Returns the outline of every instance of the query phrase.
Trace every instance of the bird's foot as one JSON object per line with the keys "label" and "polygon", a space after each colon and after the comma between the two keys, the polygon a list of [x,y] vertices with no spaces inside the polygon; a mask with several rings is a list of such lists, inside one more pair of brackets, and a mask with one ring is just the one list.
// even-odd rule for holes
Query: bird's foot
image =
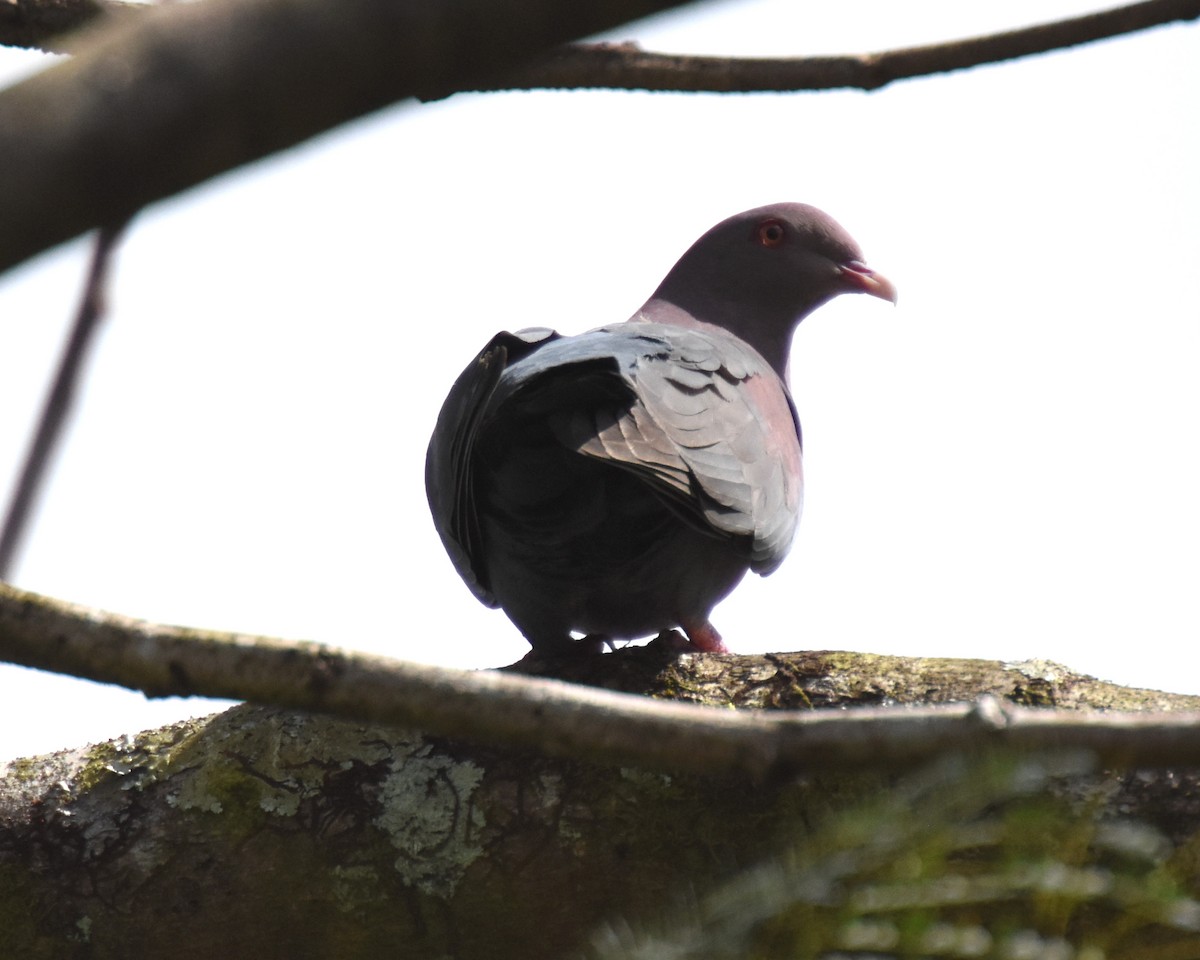
{"label": "bird's foot", "polygon": [[553,659],[587,657],[604,653],[606,647],[613,648],[612,640],[606,635],[591,634],[578,638],[566,636],[551,642],[534,643],[524,659]]}
{"label": "bird's foot", "polygon": [[676,629],[662,631],[653,639],[652,644],[673,652],[686,653],[704,652],[709,653],[730,653],[718,632],[708,621],[686,623],[682,625],[683,633]]}
{"label": "bird's foot", "polygon": [[680,631],[673,629],[661,631],[651,642],[648,646],[652,646],[664,649],[672,653],[694,652],[694,648]]}
{"label": "bird's foot", "polygon": [[692,649],[710,653],[729,653],[728,648],[724,645],[722,637],[708,620],[700,621],[685,621],[681,625],[686,634]]}
{"label": "bird's foot", "polygon": [[587,655],[600,654],[604,653],[606,648],[610,651],[616,651],[616,645],[610,636],[599,634],[588,634],[574,641],[574,652]]}

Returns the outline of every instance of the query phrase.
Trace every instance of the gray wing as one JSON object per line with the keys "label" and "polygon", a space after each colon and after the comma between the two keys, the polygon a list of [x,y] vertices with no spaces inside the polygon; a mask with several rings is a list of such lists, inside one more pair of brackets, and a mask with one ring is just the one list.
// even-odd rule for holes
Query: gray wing
{"label": "gray wing", "polygon": [[479,446],[496,442],[495,431],[522,429],[521,424],[540,423],[565,447],[638,474],[686,519],[709,534],[746,540],[752,569],[769,574],[787,554],[799,518],[802,484],[798,423],[787,390],[763,358],[738,339],[718,332],[701,334],[669,324],[627,323],[567,338],[545,329],[497,334],[457,380],[442,409],[426,457],[426,487],[435,525],[458,572],[481,602],[496,607],[486,567],[479,514],[482,492],[476,489],[475,457]]}
{"label": "gray wing", "polygon": [[790,547],[802,507],[802,471],[799,425],[787,388],[756,350],[722,331],[702,332],[654,323],[628,323],[570,339],[580,341],[618,338],[636,346],[615,351],[629,392],[627,405],[572,410],[556,428],[563,441],[588,456],[607,461],[641,475],[675,503],[683,515],[715,534],[748,539],[751,568],[764,575],[777,567]]}

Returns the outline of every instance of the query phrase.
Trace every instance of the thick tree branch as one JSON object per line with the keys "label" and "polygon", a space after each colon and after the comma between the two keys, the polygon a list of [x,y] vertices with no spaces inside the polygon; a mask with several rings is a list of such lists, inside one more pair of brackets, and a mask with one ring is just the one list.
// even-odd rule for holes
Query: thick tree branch
{"label": "thick tree branch", "polygon": [[145,4],[125,2],[121,0],[3,0],[0,4],[0,45],[38,49],[58,52],[65,49],[64,39],[71,33],[103,17],[119,17],[137,13],[145,9]]}
{"label": "thick tree branch", "polygon": [[508,0],[257,0],[210,0],[152,8],[90,32],[75,56],[0,93],[0,271],[97,225],[120,220],[139,208],[233,168],[294,145],[325,130],[405,98],[478,85],[561,44],[676,5],[683,0],[525,0],[517,16]]}
{"label": "thick tree branch", "polygon": [[104,313],[105,286],[111,256],[126,225],[122,223],[99,230],[96,238],[93,255],[80,304],[56,374],[39,420],[0,531],[0,580],[10,579],[12,569],[53,453],[66,422],[89,349]]}
{"label": "thick tree branch", "polygon": [[0,584],[0,657],[14,663],[126,686],[151,696],[196,695],[233,698],[318,711],[358,720],[417,727],[428,733],[505,746],[533,748],[545,754],[673,772],[716,774],[744,773],[760,779],[788,771],[903,767],[948,750],[1003,745],[1024,749],[1079,748],[1094,751],[1107,765],[1144,767],[1200,764],[1200,713],[1081,713],[1019,708],[986,697],[978,703],[906,708],[863,708],[846,712],[718,710],[583,687],[557,681],[497,672],[464,672],[348,653],[316,645],[158,625],[70,605]]}
{"label": "thick tree branch", "polygon": [[574,45],[555,52],[547,60],[502,78],[495,84],[475,89],[490,90],[545,88],[597,88],[719,93],[776,92],[846,88],[874,90],[898,80],[953,71],[1049,52],[1170,23],[1200,18],[1200,0],[1148,0],[1119,8],[1001,33],[928,45],[867,54],[802,58],[748,59],[667,54],[644,51],[630,45]]}

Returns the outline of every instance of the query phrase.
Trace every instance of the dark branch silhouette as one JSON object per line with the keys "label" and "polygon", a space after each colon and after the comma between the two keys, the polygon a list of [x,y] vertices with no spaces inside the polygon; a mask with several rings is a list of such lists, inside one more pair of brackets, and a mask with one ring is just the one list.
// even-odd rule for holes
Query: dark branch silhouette
{"label": "dark branch silhouette", "polygon": [[[621,46],[571,48],[545,60],[558,44],[681,4],[679,0],[611,0],[563,4],[555,0],[528,0],[518,18],[503,0],[463,0],[449,5],[406,0],[258,0],[208,0],[202,3],[147,8],[87,34],[73,59],[0,93],[0,259],[0,271],[75,235],[403,98],[442,98],[456,91],[552,87],[590,87],[724,91],[824,89],[835,87],[874,89],[899,78],[948,71],[1079,44],[1155,25],[1200,17],[1200,0],[1153,0],[1083,17],[987,37],[868,55],[784,60],[738,60],[652,54]],[[53,4],[48,0],[22,0],[17,9]]]}
{"label": "dark branch silhouette", "polygon": [[146,5],[118,0],[6,0],[0,4],[0,45],[20,47],[60,52],[68,47],[70,33],[101,19],[136,14],[144,10]]}
{"label": "dark branch silhouette", "polygon": [[71,57],[0,93],[0,271],[70,238],[234,168],[295,145],[326,130],[400,100],[482,84],[562,44],[680,4],[681,0],[525,0],[517,17],[509,0],[337,0],[209,0],[159,6],[86,31]]}
{"label": "dark branch silhouette", "polygon": [[[596,88],[691,92],[780,92],[842,88],[874,90],[900,79],[959,70],[1067,48],[1175,22],[1200,18],[1200,0],[1145,0],[1125,6],[1001,33],[869,54],[796,58],[742,58],[646,52],[631,44],[576,44],[562,48],[543,61],[509,75],[493,84],[470,87],[477,91]],[[116,0],[20,0],[0,7],[0,44],[59,51],[66,48],[62,36],[103,16],[122,16],[145,9],[144,5]]]}
{"label": "dark branch silhouette", "polygon": [[126,224],[122,223],[100,230],[96,238],[93,254],[77,314],[8,507],[0,533],[0,580],[10,580],[19,547],[25,533],[54,451],[61,437],[90,346],[105,310],[105,285],[111,257]]}
{"label": "dark branch silhouette", "polygon": [[479,90],[547,88],[597,88],[720,93],[783,92],[845,88],[875,90],[898,80],[960,70],[1081,45],[1173,22],[1200,18],[1200,0],[1150,0],[1110,10],[986,36],[868,54],[801,58],[738,58],[665,54],[640,50],[634,45],[572,45],[554,53],[551,57]]}

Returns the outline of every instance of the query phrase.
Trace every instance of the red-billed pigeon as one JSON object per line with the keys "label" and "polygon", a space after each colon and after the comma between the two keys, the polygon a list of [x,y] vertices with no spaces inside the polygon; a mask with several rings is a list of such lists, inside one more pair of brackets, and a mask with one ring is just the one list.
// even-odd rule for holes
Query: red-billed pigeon
{"label": "red-billed pigeon", "polygon": [[724,652],[723,640],[709,621],[711,609],[737,585],[748,569],[765,576],[777,568],[790,548],[802,507],[801,430],[785,379],[792,332],[808,313],[841,293],[865,293],[895,302],[892,283],[865,266],[859,246],[833,219],[807,204],[782,203],[739,213],[710,229],[682,256],[647,302],[628,321],[568,337],[544,328],[497,334],[456,381],[443,405],[428,451],[425,481],[435,525],[458,571],[480,602],[503,609],[539,653],[580,650],[573,635],[587,634],[588,648],[681,628],[694,649]]}

